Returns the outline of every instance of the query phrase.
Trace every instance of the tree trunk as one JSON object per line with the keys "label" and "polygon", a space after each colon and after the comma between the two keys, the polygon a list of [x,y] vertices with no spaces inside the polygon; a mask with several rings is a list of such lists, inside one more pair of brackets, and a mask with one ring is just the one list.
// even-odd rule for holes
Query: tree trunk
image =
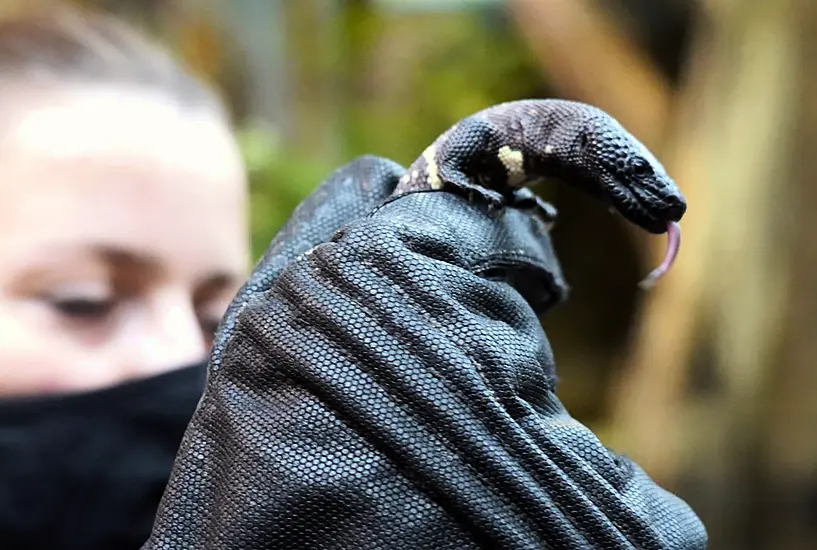
{"label": "tree trunk", "polygon": [[[795,0],[713,0],[707,3],[680,108],[676,139],[667,167],[690,197],[690,211],[684,222],[684,245],[677,267],[646,303],[617,407],[618,433],[629,434],[619,445],[660,481],[678,490],[701,515],[710,532],[712,548],[813,548],[815,538],[813,510],[817,486],[817,438],[813,435],[817,419],[817,294],[811,289],[817,276],[817,234],[810,228],[816,203],[814,144],[817,136],[817,65],[809,59],[817,50],[817,3]],[[708,382],[690,381],[690,369]]]}

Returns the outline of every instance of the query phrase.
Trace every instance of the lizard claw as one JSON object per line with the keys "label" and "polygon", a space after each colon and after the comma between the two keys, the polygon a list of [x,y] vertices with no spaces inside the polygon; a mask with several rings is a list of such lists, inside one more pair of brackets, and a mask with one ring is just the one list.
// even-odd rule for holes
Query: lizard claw
{"label": "lizard claw", "polygon": [[487,206],[488,213],[492,215],[501,210],[506,203],[505,197],[501,193],[478,186],[471,185],[465,186],[454,185],[453,188],[466,195],[469,201],[474,204],[482,204]]}
{"label": "lizard claw", "polygon": [[502,194],[498,192],[486,189],[481,187],[478,187],[473,190],[477,196],[477,200],[487,205],[489,215],[493,215],[499,212],[505,205],[506,201]]}

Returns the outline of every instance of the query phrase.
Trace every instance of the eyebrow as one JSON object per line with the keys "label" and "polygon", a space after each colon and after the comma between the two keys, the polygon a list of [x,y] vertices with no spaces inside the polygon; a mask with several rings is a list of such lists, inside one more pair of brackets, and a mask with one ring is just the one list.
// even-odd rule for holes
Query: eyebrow
{"label": "eyebrow", "polygon": [[[112,264],[126,268],[135,268],[155,274],[159,274],[163,262],[158,258],[150,254],[135,252],[131,250],[109,245],[91,245],[88,249],[92,254],[103,258]],[[239,277],[237,273],[226,271],[217,271],[210,274],[200,283],[205,287],[204,291],[217,291],[223,287],[230,286],[236,283]]]}
{"label": "eyebrow", "polygon": [[134,252],[130,250],[107,245],[91,245],[88,249],[92,255],[98,256],[113,264],[120,265],[126,267],[138,267],[144,269],[146,268],[151,271],[159,271],[162,263],[157,257],[147,254]]}
{"label": "eyebrow", "polygon": [[[77,254],[88,259],[94,258],[99,263],[125,271],[146,275],[151,278],[161,276],[163,262],[159,257],[146,253],[105,243],[94,244],[82,243],[52,243],[44,246],[36,256],[23,261],[18,270],[10,279],[8,283],[21,292],[31,293],[46,281],[51,280],[56,272],[64,275],[72,270],[71,266],[77,263]],[[245,279],[245,273],[237,271],[214,269],[199,276],[194,282],[197,299],[206,300],[214,296],[219,296],[224,290],[238,285]],[[80,259],[79,265],[85,265]]]}

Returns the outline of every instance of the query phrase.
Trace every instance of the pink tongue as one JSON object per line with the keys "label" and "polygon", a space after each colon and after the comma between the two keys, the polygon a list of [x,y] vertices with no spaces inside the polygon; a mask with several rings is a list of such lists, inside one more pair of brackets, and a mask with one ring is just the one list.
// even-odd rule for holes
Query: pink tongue
{"label": "pink tongue", "polygon": [[668,247],[665,256],[661,264],[657,267],[643,280],[638,285],[643,289],[648,289],[654,286],[660,278],[666,274],[672,266],[679,251],[681,235],[680,230],[680,225],[676,222],[671,222],[667,224]]}

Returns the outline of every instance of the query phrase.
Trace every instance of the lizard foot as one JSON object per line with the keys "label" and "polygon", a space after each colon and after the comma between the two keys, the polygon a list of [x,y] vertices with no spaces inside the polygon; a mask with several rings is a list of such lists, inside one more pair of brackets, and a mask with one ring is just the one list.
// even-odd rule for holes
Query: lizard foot
{"label": "lizard foot", "polygon": [[481,187],[474,186],[468,189],[469,199],[472,203],[479,204],[484,204],[487,208],[488,214],[492,216],[498,213],[506,204],[506,199],[501,193]]}
{"label": "lizard foot", "polygon": [[472,184],[461,184],[453,182],[449,182],[449,189],[453,192],[465,197],[473,204],[486,205],[489,215],[494,215],[500,211],[507,203],[506,197],[496,191]]}

